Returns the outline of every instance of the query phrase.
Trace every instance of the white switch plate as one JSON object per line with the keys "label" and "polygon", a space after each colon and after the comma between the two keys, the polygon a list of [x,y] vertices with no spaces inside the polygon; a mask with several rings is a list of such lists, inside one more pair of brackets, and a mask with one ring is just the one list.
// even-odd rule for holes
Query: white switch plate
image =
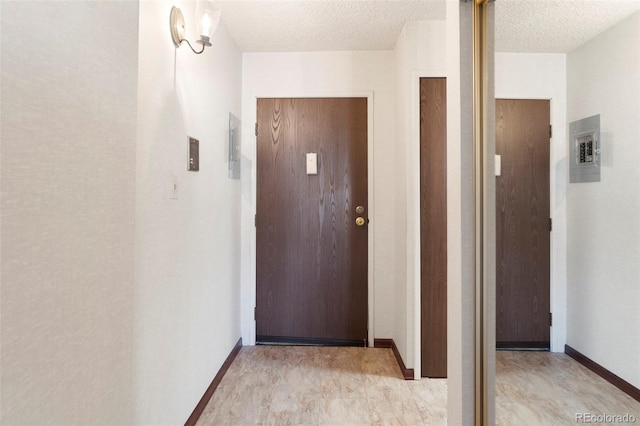
{"label": "white switch plate", "polygon": [[306,167],[307,175],[316,175],[317,173],[317,153],[307,153],[306,156]]}
{"label": "white switch plate", "polygon": [[178,198],[178,180],[176,175],[172,175],[170,178],[169,183],[169,199],[172,200],[177,200]]}
{"label": "white switch plate", "polygon": [[495,176],[501,176],[501,155],[495,155]]}

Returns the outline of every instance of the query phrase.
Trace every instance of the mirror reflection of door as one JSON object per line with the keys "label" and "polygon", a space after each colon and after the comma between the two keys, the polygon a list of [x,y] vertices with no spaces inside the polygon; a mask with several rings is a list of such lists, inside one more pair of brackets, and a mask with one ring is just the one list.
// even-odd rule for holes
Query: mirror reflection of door
{"label": "mirror reflection of door", "polygon": [[[640,149],[637,142],[640,138],[640,1],[613,1],[521,2],[504,0],[496,3],[496,41],[495,76],[496,98],[550,100],[550,120],[553,130],[549,148],[550,215],[553,219],[553,229],[550,235],[550,311],[554,315],[549,337],[550,352],[500,351],[496,353],[496,417],[499,424],[556,424],[584,422],[594,413],[630,414],[640,419],[640,291],[640,167]],[[568,123],[598,114],[601,118],[601,182],[569,183]],[[498,339],[502,312],[498,301],[496,316]],[[500,267],[498,263],[497,293],[500,292]],[[509,165],[502,158],[502,172]],[[529,108],[527,115],[533,118],[535,111]],[[500,181],[495,189],[500,198]]]}
{"label": "mirror reflection of door", "polygon": [[550,104],[549,100],[496,99],[496,155],[500,155],[500,173],[496,178],[496,343],[498,349],[550,349],[550,296],[549,273],[550,236],[549,201]]}

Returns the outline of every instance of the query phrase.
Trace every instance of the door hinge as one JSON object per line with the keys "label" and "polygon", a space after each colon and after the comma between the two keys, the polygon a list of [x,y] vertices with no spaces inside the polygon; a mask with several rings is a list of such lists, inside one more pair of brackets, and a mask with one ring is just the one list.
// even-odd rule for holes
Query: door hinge
{"label": "door hinge", "polygon": [[549,218],[549,230],[551,233],[552,229],[552,218]]}
{"label": "door hinge", "polygon": [[259,135],[258,134],[258,124],[256,121],[255,126],[255,136]]}
{"label": "door hinge", "polygon": [[552,125],[549,125],[549,138],[552,138],[552,133],[553,135],[552,130]]}
{"label": "door hinge", "polygon": [[549,313],[549,318],[550,324],[548,325],[552,326],[553,325],[552,318],[552,313]]}
{"label": "door hinge", "polygon": [[254,215],[254,227],[257,227],[257,215]]}
{"label": "door hinge", "polygon": [[257,309],[258,308],[254,307],[254,321],[256,321],[257,317],[257,312],[256,314]]}

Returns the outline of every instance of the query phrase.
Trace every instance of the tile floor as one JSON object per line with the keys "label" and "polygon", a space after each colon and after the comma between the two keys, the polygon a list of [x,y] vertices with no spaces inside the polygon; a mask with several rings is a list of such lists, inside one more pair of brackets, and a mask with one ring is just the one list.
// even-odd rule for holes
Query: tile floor
{"label": "tile floor", "polygon": [[227,372],[199,420],[198,425],[396,425],[446,425],[446,380],[404,381],[391,350],[387,349],[292,346],[255,346],[243,348]]}
{"label": "tile floor", "polygon": [[[381,349],[293,346],[256,346],[243,348],[227,372],[199,420],[199,425],[446,425],[446,379],[403,380],[391,349]],[[576,413],[607,414],[632,414],[640,426],[640,404],[564,354],[552,354],[545,352],[502,352],[497,352],[496,405],[497,425],[551,425],[576,424]]]}
{"label": "tile floor", "polygon": [[496,424],[501,425],[575,425],[587,422],[577,422],[577,415],[586,413],[596,415],[620,415],[629,414],[634,416],[636,420],[633,424],[640,425],[640,403],[563,353],[497,351],[496,356]]}

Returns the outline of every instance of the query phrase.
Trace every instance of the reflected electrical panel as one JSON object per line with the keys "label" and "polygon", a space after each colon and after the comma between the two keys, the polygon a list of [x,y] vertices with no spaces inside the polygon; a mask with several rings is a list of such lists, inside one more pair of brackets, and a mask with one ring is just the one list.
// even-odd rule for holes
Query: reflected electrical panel
{"label": "reflected electrical panel", "polygon": [[590,117],[570,123],[570,183],[593,182],[600,182],[600,154],[601,150],[600,139],[600,115]]}
{"label": "reflected electrical panel", "polygon": [[240,124],[240,120],[231,113],[229,115],[229,142],[228,164],[229,178],[234,179],[240,179],[241,163]]}

